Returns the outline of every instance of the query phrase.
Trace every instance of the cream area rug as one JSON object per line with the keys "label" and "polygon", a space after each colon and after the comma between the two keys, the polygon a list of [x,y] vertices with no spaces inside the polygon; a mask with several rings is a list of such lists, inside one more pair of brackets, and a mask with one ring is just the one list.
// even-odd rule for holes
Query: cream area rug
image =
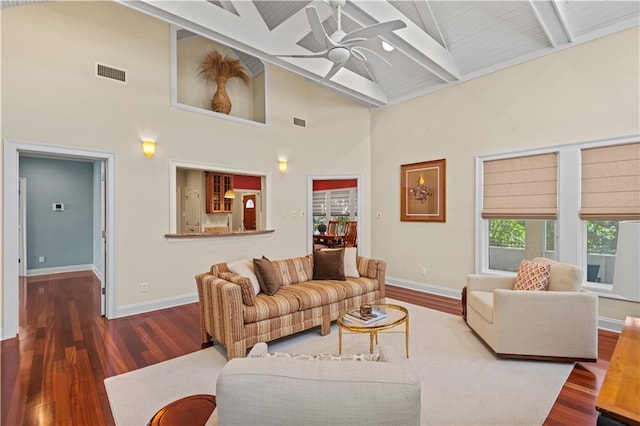
{"label": "cream area rug", "polygon": [[[387,299],[388,303],[396,303],[407,307],[410,314],[410,358],[404,358],[404,335],[400,333],[380,334],[380,344],[392,347],[402,361],[412,366],[419,376],[422,386],[422,406],[421,422],[426,425],[542,425],[573,367],[572,363],[557,363],[498,359],[490,351],[471,331],[460,317],[431,310],[403,302]],[[216,346],[151,366],[106,379],[105,384],[114,419],[118,425],[145,425],[157,410],[176,399],[193,394],[215,394],[216,378],[226,361],[224,347]],[[321,337],[317,328],[269,343],[269,350],[293,353],[336,353],[338,349],[337,325],[333,324],[330,335]],[[369,338],[364,334],[345,334],[343,338],[344,353],[368,353]]]}

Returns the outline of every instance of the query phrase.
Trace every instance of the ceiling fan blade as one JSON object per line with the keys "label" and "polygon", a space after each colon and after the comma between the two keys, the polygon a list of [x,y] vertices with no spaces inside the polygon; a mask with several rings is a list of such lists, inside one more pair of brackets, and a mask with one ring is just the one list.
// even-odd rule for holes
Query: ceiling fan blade
{"label": "ceiling fan blade", "polygon": [[351,39],[345,42],[343,41],[340,42],[340,45],[347,47],[353,46],[354,45],[358,43],[367,41],[367,39],[365,38],[353,38],[355,39]]}
{"label": "ceiling fan blade", "polygon": [[391,67],[391,64],[384,58],[375,52],[367,48],[361,47],[354,47],[350,50],[355,54],[353,55],[357,57],[361,56],[365,58],[364,61],[367,62],[376,68],[381,67]]}
{"label": "ceiling fan blade", "polygon": [[342,63],[336,62],[338,63],[334,63],[334,64],[327,74],[324,76],[323,80],[330,80],[344,65],[344,63]]}
{"label": "ceiling fan blade", "polygon": [[310,6],[305,9],[311,30],[312,33],[317,41],[323,46],[328,49],[328,48],[336,46],[336,44],[327,34],[321,21],[318,13],[316,7]]}
{"label": "ceiling fan blade", "polygon": [[370,25],[351,32],[344,37],[341,41],[344,42],[357,38],[369,38],[374,37],[394,31],[400,29],[405,28],[406,24],[401,20],[396,20],[387,22]]}
{"label": "ceiling fan blade", "polygon": [[326,57],[327,53],[327,51],[323,51],[323,52],[314,53],[310,54],[303,54],[283,55],[276,55],[274,56],[281,57],[302,58],[321,58]]}

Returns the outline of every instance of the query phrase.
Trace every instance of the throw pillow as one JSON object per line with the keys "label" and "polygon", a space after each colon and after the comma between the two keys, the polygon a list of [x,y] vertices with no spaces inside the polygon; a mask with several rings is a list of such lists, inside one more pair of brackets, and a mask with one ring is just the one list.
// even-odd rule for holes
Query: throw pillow
{"label": "throw pillow", "polygon": [[377,362],[380,358],[380,354],[346,354],[342,355],[324,354],[294,354],[275,352],[262,352],[250,355],[253,358],[280,358],[293,359],[306,360],[329,361],[370,361]]}
{"label": "throw pillow", "polygon": [[232,262],[227,263],[227,266],[230,271],[234,273],[248,278],[251,282],[256,295],[261,291],[260,285],[253,268],[253,262],[248,259],[240,259]]}
{"label": "throw pillow", "polygon": [[344,269],[345,277],[352,277],[356,278],[360,277],[357,267],[357,247],[348,247],[344,249]]}
{"label": "throw pillow", "polygon": [[344,264],[344,250],[336,250],[334,251],[319,251],[314,253],[314,257],[313,280],[338,280],[345,281]]}
{"label": "throw pillow", "polygon": [[270,296],[274,295],[278,291],[282,284],[280,279],[269,259],[263,256],[261,259],[257,258],[253,258],[254,267],[262,292]]}
{"label": "throw pillow", "polygon": [[546,291],[549,283],[550,265],[543,263],[523,260],[519,266],[514,290]]}
{"label": "throw pillow", "polygon": [[332,248],[322,249],[319,251],[344,251],[344,271],[345,277],[351,277],[356,278],[360,277],[357,266],[357,248],[353,247],[348,247],[346,248]]}

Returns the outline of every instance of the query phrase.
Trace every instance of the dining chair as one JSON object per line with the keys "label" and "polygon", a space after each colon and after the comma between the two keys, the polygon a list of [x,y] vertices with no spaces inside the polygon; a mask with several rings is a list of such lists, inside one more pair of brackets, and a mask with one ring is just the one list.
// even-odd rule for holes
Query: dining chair
{"label": "dining chair", "polygon": [[357,221],[349,221],[345,223],[345,230],[344,237],[342,245],[344,247],[357,247]]}
{"label": "dining chair", "polygon": [[338,228],[339,222],[337,221],[329,221],[328,224],[327,232],[325,232],[329,235],[337,235]]}

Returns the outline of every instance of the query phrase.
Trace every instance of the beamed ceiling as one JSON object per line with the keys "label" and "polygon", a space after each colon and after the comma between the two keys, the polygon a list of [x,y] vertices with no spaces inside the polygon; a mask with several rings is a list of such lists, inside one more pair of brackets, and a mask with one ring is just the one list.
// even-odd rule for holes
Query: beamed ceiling
{"label": "beamed ceiling", "polygon": [[[322,47],[310,31],[305,8],[315,6],[328,35],[337,29],[336,10],[328,1],[220,0],[150,0],[138,1],[116,0],[125,5],[231,47],[236,51],[282,67],[332,89],[373,108],[397,103],[510,66],[608,35],[640,24],[640,1],[541,0],[483,1],[379,0],[348,0],[343,8],[342,29],[347,33],[367,25],[400,19],[407,27],[386,35],[367,40],[361,44],[383,57],[393,66],[372,68],[369,74],[360,61],[352,59],[328,81],[323,78],[333,64],[326,58],[284,58],[277,55],[306,54],[321,51]],[[383,40],[396,49],[390,52],[384,50],[381,45]],[[239,55],[243,61],[249,58]],[[17,1],[8,3],[31,3]]]}

